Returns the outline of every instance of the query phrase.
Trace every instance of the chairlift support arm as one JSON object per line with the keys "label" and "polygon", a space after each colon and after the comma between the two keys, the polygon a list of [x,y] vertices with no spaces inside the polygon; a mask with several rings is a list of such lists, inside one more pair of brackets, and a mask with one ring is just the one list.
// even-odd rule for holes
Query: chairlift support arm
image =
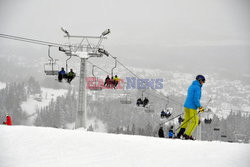
{"label": "chairlift support arm", "polygon": [[92,74],[95,78],[96,76],[94,74],[94,69],[95,65],[92,65]]}
{"label": "chairlift support arm", "polygon": [[113,78],[113,71],[117,66],[117,62],[116,58],[118,57],[114,57],[115,61],[115,65],[112,69],[111,71],[111,75]]}

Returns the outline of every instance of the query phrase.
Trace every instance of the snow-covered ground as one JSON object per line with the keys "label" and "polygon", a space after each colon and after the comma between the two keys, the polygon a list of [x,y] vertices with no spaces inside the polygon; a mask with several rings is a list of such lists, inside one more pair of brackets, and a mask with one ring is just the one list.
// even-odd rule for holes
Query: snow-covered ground
{"label": "snow-covered ground", "polygon": [[59,96],[65,95],[67,92],[67,90],[65,89],[57,89],[45,88],[41,88],[42,91],[41,96],[37,94],[38,95],[31,96],[26,100],[28,101],[23,102],[21,105],[22,110],[24,111],[30,116],[28,121],[27,124],[28,125],[32,125],[32,123],[34,119],[36,116],[36,109],[41,109],[39,108],[44,107],[48,105],[49,105],[49,103],[52,99],[55,100]]}
{"label": "snow-covered ground", "polygon": [[0,82],[0,90],[5,88],[6,87],[6,83]]}
{"label": "snow-covered ground", "polygon": [[0,125],[0,136],[0,166],[7,167],[164,167],[168,166],[175,167],[223,167],[249,167],[250,161],[249,157],[250,153],[250,144],[243,144],[216,142],[189,141],[138,136],[122,135],[111,134],[91,132],[87,132],[83,130],[67,130],[50,128],[17,126],[8,126]]}

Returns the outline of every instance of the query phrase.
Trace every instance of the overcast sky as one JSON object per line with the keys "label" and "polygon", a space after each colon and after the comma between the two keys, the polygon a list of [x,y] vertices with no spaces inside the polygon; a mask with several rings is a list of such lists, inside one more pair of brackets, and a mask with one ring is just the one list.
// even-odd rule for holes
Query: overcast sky
{"label": "overcast sky", "polygon": [[[106,49],[114,55],[120,58],[130,65],[153,68],[155,67],[164,68],[164,66],[182,66],[187,69],[189,63],[196,67],[197,63],[209,66],[213,65],[217,66],[220,61],[222,65],[226,63],[234,63],[235,68],[244,68],[244,71],[249,70],[250,63],[250,5],[249,0],[122,0],[34,0],[25,0],[21,1],[11,0],[0,0],[0,33],[8,34],[60,43],[64,43],[63,33],[60,31],[60,27],[65,27],[71,34],[84,35],[99,35],[104,29],[111,28],[111,33],[107,40],[103,43]],[[2,45],[7,43],[6,40],[0,39]]]}

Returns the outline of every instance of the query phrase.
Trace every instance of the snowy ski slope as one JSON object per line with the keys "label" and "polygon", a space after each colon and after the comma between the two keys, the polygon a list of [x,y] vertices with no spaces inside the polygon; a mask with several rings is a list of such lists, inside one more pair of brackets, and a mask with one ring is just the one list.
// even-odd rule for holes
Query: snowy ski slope
{"label": "snowy ski slope", "polygon": [[166,139],[150,137],[111,134],[91,132],[87,132],[83,130],[67,130],[51,128],[23,126],[8,126],[0,125],[0,149],[0,166],[3,167],[164,167],[168,166],[175,167],[227,167],[249,167],[250,161],[249,157],[250,153],[250,144],[246,144],[214,142],[189,141],[173,139]]}

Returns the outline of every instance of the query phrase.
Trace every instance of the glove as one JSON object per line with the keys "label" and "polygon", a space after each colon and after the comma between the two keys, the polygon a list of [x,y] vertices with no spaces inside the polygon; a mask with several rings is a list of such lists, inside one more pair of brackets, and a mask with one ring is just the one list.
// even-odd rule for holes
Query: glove
{"label": "glove", "polygon": [[199,107],[199,112],[204,112],[204,108],[203,107]]}

